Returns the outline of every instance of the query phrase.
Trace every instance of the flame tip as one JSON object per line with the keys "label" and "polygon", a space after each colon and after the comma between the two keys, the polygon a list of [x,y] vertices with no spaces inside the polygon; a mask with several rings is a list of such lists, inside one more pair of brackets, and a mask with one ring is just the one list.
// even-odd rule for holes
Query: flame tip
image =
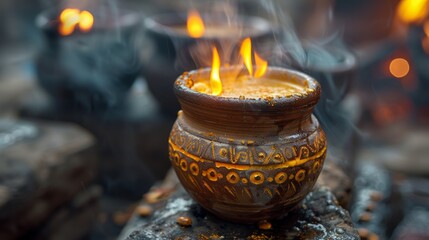
{"label": "flame tip", "polygon": [[210,84],[212,91],[212,95],[214,95],[216,96],[221,94],[222,92],[222,84],[220,78],[220,67],[221,63],[218,51],[216,47],[214,47],[213,50],[213,60],[211,72],[210,77]]}
{"label": "flame tip", "polygon": [[[262,77],[265,73],[268,67],[268,62],[261,57],[252,49],[252,44],[251,39],[252,38],[248,37],[244,39],[240,48],[240,53],[243,59],[244,63],[250,75],[254,77],[258,78]],[[254,68],[252,59],[256,60],[255,61],[255,70]],[[252,57],[252,53],[253,51],[253,55]]]}

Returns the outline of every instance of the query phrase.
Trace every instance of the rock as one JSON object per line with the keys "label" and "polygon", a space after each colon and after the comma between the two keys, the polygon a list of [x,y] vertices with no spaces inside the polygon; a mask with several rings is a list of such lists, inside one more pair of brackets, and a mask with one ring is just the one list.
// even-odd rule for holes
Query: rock
{"label": "rock", "polygon": [[[149,217],[141,218],[136,214],[126,225],[118,239],[125,239],[129,240],[140,239],[227,239],[235,237],[239,239],[278,239],[291,238],[316,239],[325,236],[334,236],[334,239],[358,239],[357,231],[353,228],[349,214],[339,204],[334,193],[343,198],[345,203],[349,197],[351,182],[347,175],[337,166],[327,160],[316,185],[316,190],[309,194],[302,205],[293,211],[285,219],[278,221],[262,222],[257,225],[244,225],[229,223],[217,218],[195,203],[182,188],[174,172],[170,171],[163,182],[154,186],[144,199],[142,204],[150,204],[153,208],[153,214]],[[176,218],[186,216],[192,221],[192,227],[184,229],[176,224]],[[161,199],[154,200],[146,198],[153,192],[161,192],[166,192]]]}
{"label": "rock", "polygon": [[426,205],[426,208],[422,207],[414,207],[405,217],[399,225],[395,231],[394,235],[391,239],[429,239],[429,232],[428,228],[429,224],[429,211]]}
{"label": "rock", "polygon": [[325,163],[323,167],[322,172],[317,181],[316,184],[317,187],[327,187],[335,196],[343,208],[348,208],[350,199],[351,196],[352,182],[349,176],[339,167],[330,161],[329,161],[331,157],[328,155]]}
{"label": "rock", "polygon": [[0,239],[15,239],[42,228],[48,222],[50,218],[58,209],[71,202],[77,208],[86,202],[89,195],[83,194],[75,197],[94,181],[97,173],[97,164],[94,149],[94,139],[89,133],[74,125],[61,123],[34,122],[32,123],[0,119],[0,168]]}
{"label": "rock", "polygon": [[[151,218],[134,224],[134,226],[138,226],[128,234],[119,239],[135,240],[152,239],[214,239],[210,237],[215,236],[219,239],[321,239],[328,238],[333,239],[359,239],[357,232],[353,227],[348,212],[338,205],[334,196],[327,188],[316,189],[308,195],[300,206],[288,214],[285,218],[271,222],[271,228],[261,229],[253,225],[246,225],[227,222],[216,217],[203,209],[189,197],[189,196],[181,187],[161,205],[156,207],[156,210]],[[184,228],[175,223],[177,219],[186,216],[192,221],[192,227]]]}
{"label": "rock", "polygon": [[362,239],[378,239],[376,238],[386,239],[387,233],[386,224],[389,213],[388,206],[388,200],[391,194],[391,185],[392,183],[390,175],[386,170],[374,164],[366,162],[359,165],[357,168],[351,207],[351,217],[357,228],[359,228],[359,233]]}
{"label": "rock", "polygon": [[28,164],[24,163],[18,159],[8,158],[2,158],[0,161],[0,219],[5,219],[30,198],[32,193],[36,192],[35,175],[31,168]]}

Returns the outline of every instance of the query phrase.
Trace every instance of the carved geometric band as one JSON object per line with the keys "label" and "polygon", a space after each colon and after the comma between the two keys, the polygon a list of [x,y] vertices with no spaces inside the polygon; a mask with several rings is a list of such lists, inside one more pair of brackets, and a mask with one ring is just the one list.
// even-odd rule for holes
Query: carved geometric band
{"label": "carved geometric band", "polygon": [[180,153],[197,162],[210,162],[214,163],[217,168],[223,167],[228,169],[245,170],[253,170],[257,169],[262,170],[267,169],[265,170],[283,169],[291,167],[295,167],[304,164],[309,161],[317,159],[321,157],[325,154],[326,150],[326,145],[318,152],[314,155],[309,157],[300,159],[298,156],[291,160],[289,160],[283,163],[278,164],[260,165],[242,165],[230,163],[220,162],[215,161],[201,158],[201,157],[191,154],[180,147],[174,143],[169,138],[169,143],[172,148],[175,152],[180,152]]}

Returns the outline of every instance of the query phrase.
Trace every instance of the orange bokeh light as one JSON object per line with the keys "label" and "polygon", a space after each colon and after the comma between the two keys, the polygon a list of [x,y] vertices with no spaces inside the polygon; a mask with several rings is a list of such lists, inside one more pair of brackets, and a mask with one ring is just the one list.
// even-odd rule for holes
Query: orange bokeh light
{"label": "orange bokeh light", "polygon": [[92,14],[90,12],[86,11],[82,11],[80,14],[79,29],[82,31],[87,32],[91,30],[94,22],[94,18]]}
{"label": "orange bokeh light", "polygon": [[93,26],[94,20],[94,18],[92,14],[88,11],[81,11],[78,9],[71,8],[67,8],[62,11],[59,17],[60,24],[58,30],[61,35],[66,36],[72,34],[77,26],[78,26],[81,31],[87,32],[91,30]]}
{"label": "orange bokeh light", "polygon": [[203,36],[204,35],[205,29],[204,23],[200,15],[197,11],[191,10],[190,12],[189,10],[187,21],[187,29],[189,36],[190,36],[194,38],[199,38]]}
{"label": "orange bokeh light", "polygon": [[410,70],[410,66],[407,60],[403,58],[396,58],[391,61],[389,66],[389,70],[392,75],[397,78],[402,78],[408,75],[408,74]]}
{"label": "orange bokeh light", "polygon": [[418,23],[420,22],[427,16],[428,12],[428,7],[429,1],[427,0],[402,0],[399,4],[398,8],[397,9],[397,14],[398,16],[403,22],[408,23]]}

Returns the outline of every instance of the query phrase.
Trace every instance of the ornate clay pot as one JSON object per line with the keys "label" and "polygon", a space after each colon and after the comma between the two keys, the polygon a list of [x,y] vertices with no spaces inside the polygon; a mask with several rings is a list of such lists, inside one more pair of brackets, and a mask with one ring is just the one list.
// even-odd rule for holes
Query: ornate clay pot
{"label": "ornate clay pot", "polygon": [[[171,162],[182,184],[191,196],[207,210],[224,219],[241,223],[252,223],[263,220],[281,217],[295,206],[310,192],[320,173],[326,154],[327,144],[325,135],[312,111],[319,99],[321,90],[317,81],[299,72],[278,68],[269,68],[265,77],[293,82],[308,89],[301,94],[290,97],[267,99],[250,99],[218,97],[197,92],[190,88],[201,79],[209,79],[210,69],[197,70],[183,75],[175,81],[174,89],[182,108],[172,129],[169,141],[169,150]],[[233,68],[223,68],[220,75],[227,74]]]}

